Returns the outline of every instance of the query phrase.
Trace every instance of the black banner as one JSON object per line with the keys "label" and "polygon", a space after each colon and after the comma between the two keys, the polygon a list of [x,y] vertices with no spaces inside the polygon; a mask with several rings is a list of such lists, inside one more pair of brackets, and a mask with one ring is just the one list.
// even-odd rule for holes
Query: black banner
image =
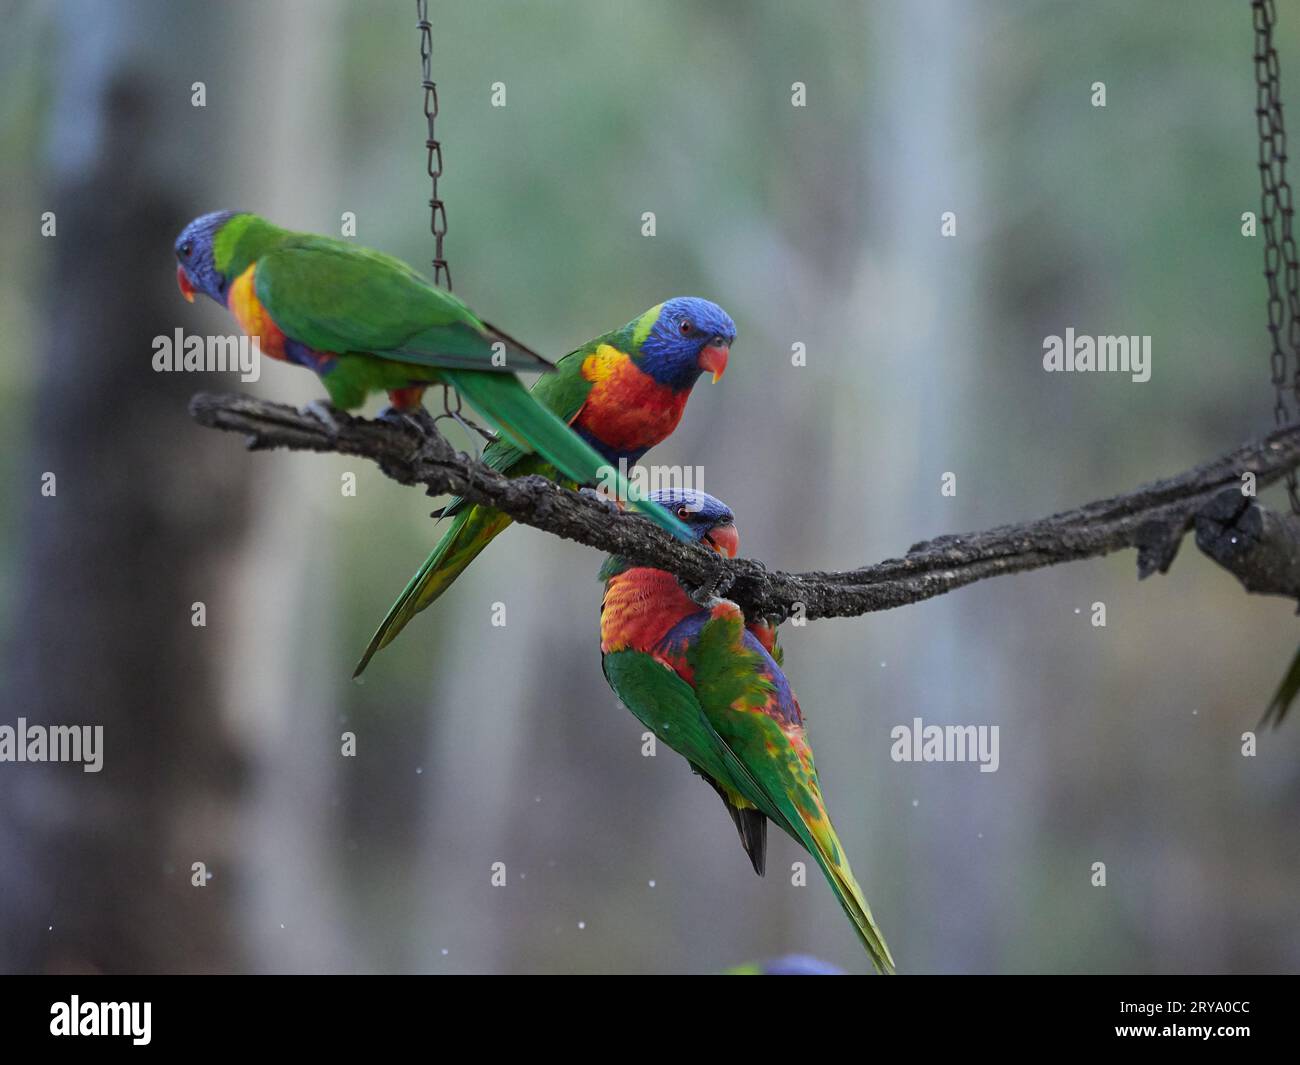
{"label": "black banner", "polygon": [[[453,988],[450,977],[203,976],[199,977],[56,977],[7,978],[0,986],[0,1045],[9,1061],[36,1060],[12,1052],[45,1053],[66,1044],[93,1053],[111,1043],[130,1052],[245,1049],[340,1052],[425,1042],[431,1052],[455,1031],[457,1043],[472,1029],[495,1040],[497,1032],[547,1042],[570,1024],[582,1040],[620,1016],[636,1029],[639,1009],[661,1037],[673,1038],[682,1016],[680,1007],[657,1007],[638,990],[605,1000],[589,986],[566,995],[567,1007],[557,1012],[559,996],[531,987]],[[798,996],[733,980],[712,987],[692,1011],[692,1043],[703,1037],[697,1019],[718,1010],[717,1040],[734,1044],[749,1038],[732,1023],[737,1010],[752,1011],[761,997],[785,1004],[790,1045],[800,1044],[798,1016],[839,1018],[840,1035],[866,1046],[883,1038],[924,1049],[1055,1048],[1081,1049],[1132,1044],[1144,1051],[1159,1043],[1180,1051],[1201,1043],[1216,1053],[1282,1048],[1293,1041],[1294,979],[1253,977],[933,977],[861,978],[850,987],[820,984]],[[457,1007],[457,991],[474,997],[472,1008]],[[863,1025],[854,1038],[852,1021]]]}

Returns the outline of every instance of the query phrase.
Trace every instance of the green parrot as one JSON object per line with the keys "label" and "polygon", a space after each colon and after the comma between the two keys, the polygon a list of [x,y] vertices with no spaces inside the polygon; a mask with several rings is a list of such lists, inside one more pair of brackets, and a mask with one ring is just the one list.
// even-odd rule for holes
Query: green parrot
{"label": "green parrot", "polygon": [[[710,373],[715,382],[723,376],[736,330],[731,317],[715,303],[696,297],[675,297],[648,310],[619,329],[603,334],[559,360],[555,372],[539,378],[531,392],[536,401],[567,423],[614,468],[630,467],[677,427],[694,384],[703,373]],[[381,622],[353,673],[359,676],[376,653],[391,643],[416,614],[434,602],[512,520],[498,510],[455,500],[443,513],[454,521]],[[562,475],[544,455],[528,454],[504,439],[485,448],[484,461],[512,477],[533,473],[560,480]]]}
{"label": "green parrot", "polygon": [[[893,973],[894,962],[830,821],[799,705],[781,668],[772,625],[746,620],[735,603],[718,599],[701,606],[671,573],[610,557],[599,574],[605,585],[600,622],[603,671],[617,697],[659,740],[684,757],[721,798],[756,873],[764,874],[768,820],[795,839],[816,860],[878,972]],[[730,558],[739,544],[732,511],[718,499],[699,491],[678,489],[652,493],[688,524],[696,540]]]}
{"label": "green parrot", "polygon": [[398,259],[339,240],[284,230],[254,214],[221,211],[195,218],[175,240],[178,285],[189,301],[200,291],[231,311],[246,334],[257,339],[264,355],[311,369],[319,376],[335,408],[356,409],[375,391],[387,391],[394,411],[420,410],[424,389],[435,384],[457,389],[520,454],[538,455],[577,483],[608,483],[658,525],[685,539],[686,528],[663,509],[641,498],[592,446],[529,393],[514,372],[552,370],[551,363],[480,319],[457,297],[434,286]]}

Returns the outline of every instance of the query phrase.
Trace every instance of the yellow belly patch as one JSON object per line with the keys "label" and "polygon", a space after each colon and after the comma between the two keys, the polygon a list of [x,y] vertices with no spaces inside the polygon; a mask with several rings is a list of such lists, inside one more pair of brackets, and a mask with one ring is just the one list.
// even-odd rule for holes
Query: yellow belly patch
{"label": "yellow belly patch", "polygon": [[284,335],[275,324],[257,298],[254,286],[256,263],[252,263],[231,285],[228,301],[228,306],[245,334],[258,340],[261,352],[266,356],[277,359],[284,359]]}

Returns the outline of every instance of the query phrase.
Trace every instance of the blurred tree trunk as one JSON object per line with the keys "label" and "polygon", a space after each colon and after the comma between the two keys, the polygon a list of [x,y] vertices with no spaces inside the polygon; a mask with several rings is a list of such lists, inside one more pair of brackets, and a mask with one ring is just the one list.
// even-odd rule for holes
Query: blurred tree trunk
{"label": "blurred tree trunk", "polygon": [[[248,787],[240,799],[241,913],[248,967],[254,971],[331,972],[369,968],[372,963],[352,936],[340,850],[347,770],[358,763],[340,756],[341,733],[340,698],[348,689],[352,646],[341,648],[338,632],[339,526],[373,500],[342,497],[339,471],[359,469],[357,462],[340,458],[326,464],[295,455],[243,455],[230,455],[259,485],[251,506],[248,535],[241,541],[231,605],[235,633],[227,652],[227,706],[248,758]],[[276,106],[241,108],[234,144],[258,146],[232,159],[232,187],[255,190],[255,200],[239,200],[289,227],[326,232],[352,204],[340,201],[339,180],[344,160],[337,113],[327,104],[340,76],[345,9],[337,0],[296,1],[250,8],[239,20],[243,56],[256,73],[257,92]],[[321,383],[311,374],[276,366],[253,387],[260,394],[301,404],[323,397]],[[357,727],[363,757],[371,755],[370,733]]]}
{"label": "blurred tree trunk", "polygon": [[[220,628],[191,625],[191,604],[205,602],[212,627],[224,578],[220,562],[242,533],[247,485],[227,464],[231,444],[189,424],[187,398],[205,378],[152,372],[152,339],[185,321],[171,277],[170,246],[203,186],[202,161],[183,150],[182,124],[202,120],[188,99],[193,73],[182,62],[186,40],[219,32],[202,5],[85,5],[59,24],[58,90],[49,125],[50,154],[42,207],[56,212],[43,347],[27,355],[39,360],[27,472],[14,489],[26,502],[25,535],[2,722],[103,725],[103,769],[91,775],[74,765],[0,764],[0,968],[10,970],[211,971],[237,968],[224,880],[239,765],[220,719],[217,664]],[[205,888],[191,886],[191,862],[203,861],[216,878]],[[41,475],[56,476],[57,495],[41,496]]]}
{"label": "blurred tree trunk", "polygon": [[[953,527],[955,499],[940,496],[939,479],[943,471],[957,471],[965,504],[977,455],[969,453],[971,397],[978,394],[981,366],[972,352],[951,358],[952,338],[976,338],[984,328],[976,246],[938,238],[942,211],[955,211],[962,225],[974,230],[989,213],[969,132],[976,127],[967,85],[972,77],[970,41],[978,29],[958,2],[894,5],[879,13],[877,27],[887,87],[866,122],[861,143],[882,139],[893,147],[886,156],[871,152],[874,228],[865,246],[895,270],[888,282],[893,313],[882,318],[871,350],[893,353],[872,371],[872,385],[891,400],[879,435],[911,440],[912,464],[873,470],[873,487],[909,504],[890,510],[888,519],[905,529]],[[1000,884],[969,857],[974,849],[1013,852],[1033,801],[1019,792],[1028,782],[1012,773],[999,773],[996,785],[978,771],[925,774],[905,765],[893,776],[909,818],[889,823],[897,852],[908,855],[908,865],[895,873],[908,889],[893,900],[896,927],[928,930],[903,948],[901,932],[891,944],[911,971],[987,971],[997,966],[997,932],[986,916],[995,910]],[[895,631],[906,634],[906,669],[888,670],[889,696],[875,742],[887,743],[890,729],[920,715],[927,724],[998,723],[994,709],[1009,705],[1004,683],[966,635],[981,629],[980,605],[970,598],[954,598],[890,618]],[[863,793],[856,808],[889,808],[888,796]],[[921,678],[960,678],[959,683],[922,685]],[[871,522],[870,499],[863,498],[863,524]],[[1005,792],[1022,800],[994,806]],[[921,80],[911,75],[921,64],[931,73]]]}

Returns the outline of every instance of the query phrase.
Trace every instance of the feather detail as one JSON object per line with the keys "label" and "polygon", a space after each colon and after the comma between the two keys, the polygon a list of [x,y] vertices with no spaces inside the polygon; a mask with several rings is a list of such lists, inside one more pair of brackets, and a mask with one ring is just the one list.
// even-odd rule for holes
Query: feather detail
{"label": "feather detail", "polygon": [[681,420],[691,389],[673,389],[658,382],[638,367],[630,356],[608,344],[600,344],[581,364],[582,377],[591,383],[591,388],[572,425],[607,455],[629,456],[634,462],[646,451],[671,435]]}
{"label": "feather detail", "polygon": [[611,578],[607,585],[601,612],[601,650],[606,654],[625,649],[654,653],[667,634],[685,618],[700,612],[700,607],[690,599],[674,576],[664,571],[645,567],[639,567],[626,570]]}
{"label": "feather detail", "polygon": [[231,285],[228,297],[228,306],[243,332],[248,336],[257,340],[261,353],[269,357],[283,362],[286,358],[285,347],[285,335],[276,325],[258,299],[255,292],[255,262],[241,273]]}

